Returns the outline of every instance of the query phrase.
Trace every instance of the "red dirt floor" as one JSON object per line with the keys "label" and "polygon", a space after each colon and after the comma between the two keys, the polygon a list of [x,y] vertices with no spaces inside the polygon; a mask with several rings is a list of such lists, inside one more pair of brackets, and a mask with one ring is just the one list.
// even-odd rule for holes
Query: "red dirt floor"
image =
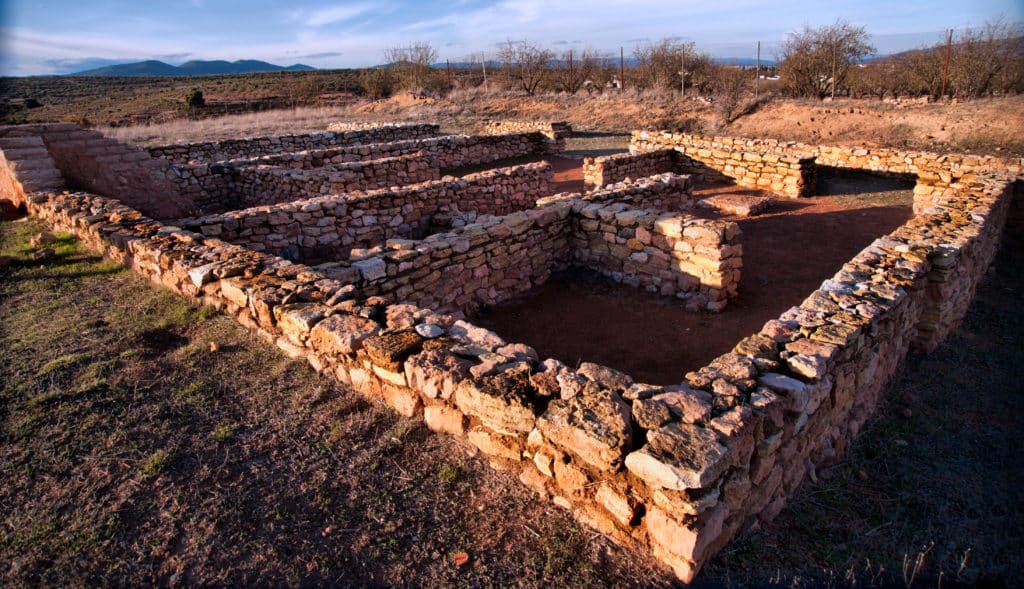
{"label": "red dirt floor", "polygon": [[[749,218],[723,217],[740,223],[744,262],[739,295],[721,314],[688,313],[679,302],[615,283],[588,270],[572,269],[555,275],[545,284],[506,304],[483,310],[473,321],[497,332],[508,341],[525,343],[535,348],[542,358],[553,357],[573,366],[584,360],[623,370],[641,383],[668,384],[681,382],[686,373],[729,351],[742,337],[757,332],[766,321],[797,304],[874,239],[895,229],[911,216],[908,187],[885,185],[885,179],[843,178],[819,181],[819,192],[837,194],[796,200],[777,199],[767,214]],[[839,195],[861,193],[886,192],[897,197],[882,200],[883,204]],[[758,193],[729,186],[695,191],[698,196],[725,193]],[[563,167],[559,173],[568,181],[573,171]]]}

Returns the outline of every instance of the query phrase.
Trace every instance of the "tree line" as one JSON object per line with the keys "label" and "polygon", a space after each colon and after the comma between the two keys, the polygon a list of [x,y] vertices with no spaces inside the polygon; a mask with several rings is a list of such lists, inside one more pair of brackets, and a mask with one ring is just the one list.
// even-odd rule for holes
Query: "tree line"
{"label": "tree line", "polygon": [[637,45],[628,54],[628,60],[590,48],[558,51],[527,41],[506,41],[491,55],[477,54],[439,68],[438,51],[426,42],[388,48],[383,56],[388,65],[359,71],[359,82],[366,94],[376,99],[401,91],[439,95],[454,89],[480,88],[520,92],[530,95],[554,92],[571,94],[604,92],[612,89],[676,91],[709,97],[730,114],[758,90],[796,97],[826,98],[831,97],[941,96],[945,80],[945,95],[963,98],[1015,94],[1024,91],[1024,31],[1019,24],[997,22],[956,33],[949,44],[949,63],[946,67],[947,43],[937,41],[935,45],[880,59],[868,60],[875,50],[865,29],[840,20],[830,25],[814,28],[807,26],[787,38],[776,55],[778,66],[762,67],[759,78],[753,67],[739,67],[716,63],[707,53],[698,50],[694,43],[671,38]]}

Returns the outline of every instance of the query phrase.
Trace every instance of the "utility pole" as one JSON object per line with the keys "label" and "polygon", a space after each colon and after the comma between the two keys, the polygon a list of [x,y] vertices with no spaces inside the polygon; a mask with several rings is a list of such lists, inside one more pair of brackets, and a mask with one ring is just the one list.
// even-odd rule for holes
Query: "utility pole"
{"label": "utility pole", "polygon": [[831,97],[834,102],[835,97],[836,81],[836,72],[837,50],[837,42],[833,41],[832,77],[831,90]]}
{"label": "utility pole", "polygon": [[483,75],[483,85],[486,90],[487,88],[487,83],[486,60],[486,53],[481,53],[481,60]]}
{"label": "utility pole", "polygon": [[623,47],[620,46],[620,72],[619,81],[620,93],[624,91],[624,52]]}
{"label": "utility pole", "polygon": [[760,68],[760,51],[761,45],[759,40],[757,43],[756,61],[755,78],[755,102],[759,97],[759,90]]}
{"label": "utility pole", "polygon": [[951,47],[952,29],[948,29],[947,43],[943,76],[942,89],[940,94],[940,98],[944,98],[946,94],[947,81],[948,77],[948,71],[950,59]]}
{"label": "utility pole", "polygon": [[686,73],[685,60],[685,50],[681,54],[681,72],[680,70],[681,78],[681,96],[685,99],[685,77]]}
{"label": "utility pole", "polygon": [[569,94],[572,95],[574,94],[574,81],[573,58],[573,51],[574,50],[570,49],[568,58],[569,72]]}

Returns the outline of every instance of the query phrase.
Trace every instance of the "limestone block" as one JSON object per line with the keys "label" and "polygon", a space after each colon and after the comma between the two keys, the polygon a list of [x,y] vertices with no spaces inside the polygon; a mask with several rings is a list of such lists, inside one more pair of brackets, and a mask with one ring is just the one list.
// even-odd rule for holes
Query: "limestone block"
{"label": "limestone block", "polygon": [[346,313],[340,313],[331,316],[316,324],[310,334],[310,341],[312,348],[328,356],[351,355],[362,348],[363,341],[379,332],[380,327],[375,321]]}
{"label": "limestone block", "polygon": [[640,449],[626,456],[625,465],[634,474],[653,486],[676,490],[703,488],[714,482],[728,465],[727,449],[720,444],[715,433],[698,425],[686,424],[671,424],[656,430],[648,431],[647,444]]}
{"label": "limestone block", "polygon": [[629,407],[613,392],[590,383],[581,393],[568,400],[554,399],[537,421],[537,427],[547,440],[567,452],[579,457],[582,461],[602,470],[615,470],[620,466],[624,455],[630,448],[632,441],[632,430]]}
{"label": "limestone block", "polygon": [[501,372],[492,376],[487,376],[477,379],[468,379],[460,382],[456,389],[455,396],[456,404],[465,414],[478,418],[486,426],[496,432],[514,435],[530,432],[534,427],[536,420],[528,374],[520,372],[511,373]]}

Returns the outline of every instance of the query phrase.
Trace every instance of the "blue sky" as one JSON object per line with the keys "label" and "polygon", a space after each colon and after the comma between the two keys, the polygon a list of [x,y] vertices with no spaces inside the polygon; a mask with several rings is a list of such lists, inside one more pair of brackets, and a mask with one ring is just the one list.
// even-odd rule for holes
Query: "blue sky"
{"label": "blue sky", "polygon": [[0,0],[0,76],[67,73],[110,63],[157,59],[176,64],[192,59],[260,59],[283,65],[303,63],[321,68],[366,66],[381,63],[384,48],[422,40],[435,45],[442,59],[460,60],[482,52],[494,52],[497,43],[523,39],[558,50],[589,47],[616,54],[620,45],[629,53],[637,44],[670,36],[696,42],[698,48],[720,57],[753,57],[756,41],[762,41],[762,55],[768,57],[788,33],[807,25],[829,24],[840,18],[866,28],[880,52],[886,53],[938,42],[946,28],[960,29],[1000,18],[1013,22],[1024,21],[1023,0],[862,0],[838,2],[827,0],[589,0],[511,0],[496,2],[469,0],[290,1],[248,0]]}

